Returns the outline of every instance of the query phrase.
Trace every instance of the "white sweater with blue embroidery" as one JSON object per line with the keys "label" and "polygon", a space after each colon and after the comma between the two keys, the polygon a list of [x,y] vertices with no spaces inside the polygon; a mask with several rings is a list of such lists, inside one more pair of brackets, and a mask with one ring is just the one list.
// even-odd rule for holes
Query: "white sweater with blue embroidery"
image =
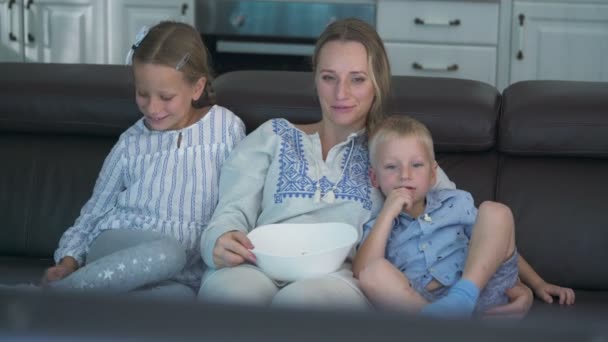
{"label": "white sweater with blue embroidery", "polygon": [[216,105],[199,121],[183,129],[170,131],[154,131],[147,128],[141,119],[123,133],[106,159],[95,185],[92,196],[82,209],[80,215],[73,226],[64,233],[55,254],[56,263],[66,256],[74,257],[80,265],[84,263],[90,244],[103,230],[116,229],[147,230],[160,232],[174,237],[185,246],[188,259],[187,267],[175,280],[197,287],[204,268],[199,247],[201,233],[211,217],[217,204],[220,168],[236,144],[245,137],[244,123],[233,113],[226,108]]}
{"label": "white sweater with blue embroidery", "polygon": [[[372,186],[368,176],[369,162],[367,147],[367,136],[363,131],[351,134],[345,141],[331,148],[325,161],[322,157],[321,141],[318,134],[306,134],[285,119],[274,119],[265,123],[249,135],[237,146],[221,169],[219,203],[201,239],[201,253],[206,264],[214,268],[213,249],[218,238],[226,232],[237,230],[247,233],[258,226],[269,224],[290,223],[344,222],[356,227],[361,234],[362,225],[378,212],[383,202],[382,194]],[[312,200],[319,184],[322,197],[332,188],[335,195],[333,203]],[[449,187],[451,183],[441,170],[438,175],[440,187]]]}

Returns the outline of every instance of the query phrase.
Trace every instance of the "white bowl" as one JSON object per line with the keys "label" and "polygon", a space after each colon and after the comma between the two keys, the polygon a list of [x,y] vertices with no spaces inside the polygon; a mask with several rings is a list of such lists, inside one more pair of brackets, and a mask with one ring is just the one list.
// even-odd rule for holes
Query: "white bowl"
{"label": "white bowl", "polygon": [[343,263],[351,249],[358,239],[358,232],[353,226],[343,223],[318,223],[316,224],[275,224],[260,226],[251,231],[248,236],[254,246],[253,253],[256,257],[258,266],[268,275],[272,278],[283,281],[293,281],[322,275],[336,271]]}

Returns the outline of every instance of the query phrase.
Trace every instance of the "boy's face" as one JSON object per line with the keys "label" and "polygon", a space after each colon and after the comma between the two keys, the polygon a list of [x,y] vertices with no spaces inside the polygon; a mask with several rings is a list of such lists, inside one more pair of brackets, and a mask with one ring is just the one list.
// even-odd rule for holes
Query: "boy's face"
{"label": "boy's face", "polygon": [[389,136],[384,141],[379,143],[376,147],[375,160],[372,161],[372,166],[370,173],[372,185],[380,189],[385,196],[389,195],[391,191],[397,188],[405,188],[412,192],[414,202],[418,205],[423,204],[427,193],[436,182],[436,170],[437,164],[432,158],[426,145],[418,137],[414,136],[399,137],[397,136]]}

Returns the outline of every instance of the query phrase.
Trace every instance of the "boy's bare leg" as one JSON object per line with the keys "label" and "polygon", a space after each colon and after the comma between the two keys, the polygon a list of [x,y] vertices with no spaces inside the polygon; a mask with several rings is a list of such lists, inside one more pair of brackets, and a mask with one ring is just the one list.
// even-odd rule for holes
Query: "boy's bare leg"
{"label": "boy's bare leg", "polygon": [[515,250],[515,236],[513,215],[508,207],[499,203],[486,201],[480,205],[476,222],[474,226],[471,239],[469,245],[469,251],[462,278],[467,279],[474,283],[479,289],[483,289],[489,280],[500,266],[511,257]]}
{"label": "boy's bare leg", "polygon": [[421,296],[417,291],[412,288],[408,279],[404,274],[385,259],[379,259],[374,261],[360,272],[359,279],[361,288],[370,301],[377,307],[384,309],[403,311],[413,313],[417,312],[429,302]]}

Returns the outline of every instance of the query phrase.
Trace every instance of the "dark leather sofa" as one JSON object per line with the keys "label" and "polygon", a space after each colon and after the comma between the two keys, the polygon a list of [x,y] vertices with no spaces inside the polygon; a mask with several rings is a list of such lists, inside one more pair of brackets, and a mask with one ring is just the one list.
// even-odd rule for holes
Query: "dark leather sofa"
{"label": "dark leather sofa", "polygon": [[[501,93],[491,86],[475,81],[435,78],[394,77],[390,112],[397,114],[409,114],[426,123],[434,136],[439,163],[458,187],[472,192],[477,203],[486,200],[501,201],[511,207],[515,216],[517,244],[520,252],[547,281],[576,289],[577,303],[569,308],[536,302],[529,317],[546,314],[567,319],[589,315],[603,319],[608,318],[608,268],[603,262],[608,259],[608,225],[604,215],[608,210],[608,83],[533,81],[514,84]],[[0,270],[0,284],[36,283],[44,269],[52,264],[52,254],[63,231],[72,224],[91,192],[103,160],[120,133],[141,116],[135,104],[130,68],[125,66],[10,63],[0,63]],[[214,83],[219,102],[243,118],[249,132],[272,117],[285,117],[295,122],[313,122],[320,116],[310,73],[295,72],[243,71],[221,75]],[[9,297],[0,295],[0,301]]]}

